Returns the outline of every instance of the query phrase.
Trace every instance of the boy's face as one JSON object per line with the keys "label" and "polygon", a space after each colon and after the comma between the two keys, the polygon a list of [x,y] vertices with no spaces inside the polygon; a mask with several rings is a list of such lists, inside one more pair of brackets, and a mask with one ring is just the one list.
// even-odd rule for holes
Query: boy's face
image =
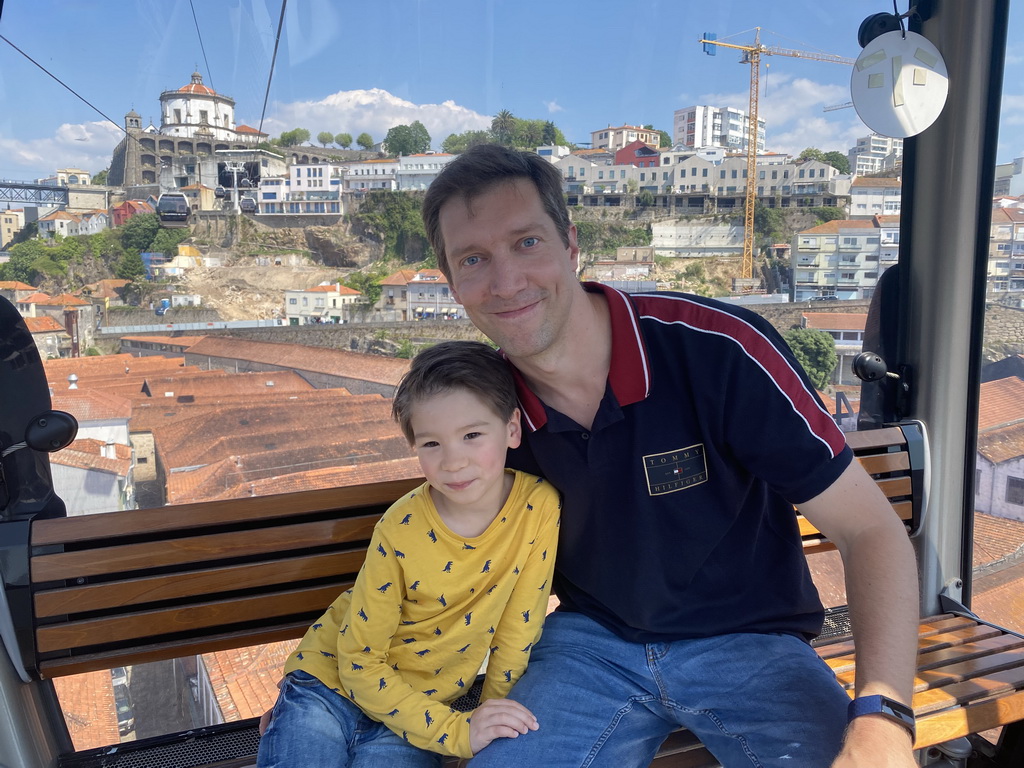
{"label": "boy's face", "polygon": [[444,497],[438,506],[453,512],[495,514],[505,502],[504,473],[507,449],[518,447],[521,437],[518,408],[507,423],[477,396],[463,389],[453,390],[415,402],[411,410],[412,443],[425,476],[432,488]]}

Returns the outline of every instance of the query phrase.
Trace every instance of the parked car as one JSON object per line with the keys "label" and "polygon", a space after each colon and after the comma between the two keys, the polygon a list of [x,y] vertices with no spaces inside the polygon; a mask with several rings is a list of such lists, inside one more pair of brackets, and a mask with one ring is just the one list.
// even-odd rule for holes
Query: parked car
{"label": "parked car", "polygon": [[115,684],[113,688],[118,725],[119,734],[123,736],[135,730],[135,722],[133,702],[128,685],[122,684]]}

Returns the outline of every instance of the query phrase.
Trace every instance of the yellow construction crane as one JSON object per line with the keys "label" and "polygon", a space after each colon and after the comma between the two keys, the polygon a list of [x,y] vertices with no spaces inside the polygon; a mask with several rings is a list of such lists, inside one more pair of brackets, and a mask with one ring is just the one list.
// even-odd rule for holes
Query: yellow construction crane
{"label": "yellow construction crane", "polygon": [[772,46],[765,46],[760,43],[760,26],[755,31],[754,45],[744,45],[718,41],[714,35],[704,34],[700,41],[704,46],[705,54],[714,55],[714,49],[708,46],[719,46],[743,51],[742,63],[750,64],[750,81],[747,148],[747,167],[742,277],[748,279],[753,277],[753,226],[756,183],[755,178],[758,130],[760,62],[761,56],[774,55],[851,65],[855,64],[855,59],[830,54],[789,49]]}

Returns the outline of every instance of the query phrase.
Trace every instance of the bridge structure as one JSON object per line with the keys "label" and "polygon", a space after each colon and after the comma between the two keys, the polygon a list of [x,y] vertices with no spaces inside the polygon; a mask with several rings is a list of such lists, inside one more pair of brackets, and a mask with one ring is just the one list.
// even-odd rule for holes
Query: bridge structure
{"label": "bridge structure", "polygon": [[49,186],[26,182],[7,180],[0,180],[0,202],[12,202],[49,207],[66,207],[69,203],[69,191],[68,187]]}

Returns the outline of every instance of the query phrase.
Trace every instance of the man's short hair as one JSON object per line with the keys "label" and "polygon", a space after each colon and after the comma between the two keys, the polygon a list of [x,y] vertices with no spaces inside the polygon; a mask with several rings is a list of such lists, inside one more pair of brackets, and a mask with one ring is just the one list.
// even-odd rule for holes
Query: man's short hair
{"label": "man's short hair", "polygon": [[565,246],[569,246],[569,230],[571,223],[562,188],[563,182],[562,175],[555,166],[535,153],[511,149],[495,144],[481,144],[473,147],[445,166],[428,188],[422,207],[422,215],[428,239],[437,257],[438,267],[450,282],[451,272],[440,227],[440,208],[451,199],[461,199],[468,203],[497,184],[528,178],[537,189],[543,208],[554,223]]}
{"label": "man's short hair", "polygon": [[409,370],[399,383],[393,399],[392,414],[410,444],[415,443],[411,423],[413,408],[424,399],[457,390],[464,390],[474,395],[504,421],[509,421],[518,405],[518,401],[511,369],[498,351],[484,343],[473,341],[448,341],[426,348],[416,355]]}

